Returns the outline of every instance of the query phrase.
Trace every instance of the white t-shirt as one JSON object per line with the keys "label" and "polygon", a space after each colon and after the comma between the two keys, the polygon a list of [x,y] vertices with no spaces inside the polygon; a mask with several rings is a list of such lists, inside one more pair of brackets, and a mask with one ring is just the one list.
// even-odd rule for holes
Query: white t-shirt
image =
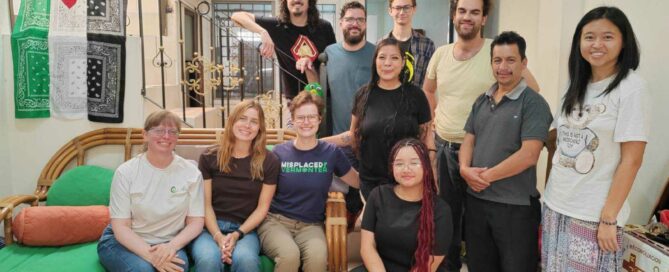
{"label": "white t-shirt", "polygon": [[[607,95],[600,95],[612,81],[615,75],[601,81],[588,84],[583,109],[579,114],[578,109],[574,110],[568,118],[564,115],[559,107],[553,126],[557,128],[557,149],[552,161],[553,165],[543,198],[546,205],[557,212],[577,219],[595,222],[599,222],[601,211],[607,198],[614,174],[621,158],[621,142],[640,141],[646,142],[649,134],[649,107],[646,82],[632,70],[627,77],[620,82],[619,86]],[[629,203],[625,201],[617,217],[618,225],[624,226],[630,213]]]}
{"label": "white t-shirt", "polygon": [[110,217],[120,219],[131,219],[131,229],[149,244],[155,244],[167,242],[174,238],[185,226],[186,216],[197,217],[204,217],[204,196],[202,176],[196,165],[175,154],[173,160],[169,166],[163,169],[156,168],[147,161],[146,155],[143,153],[120,165],[114,175],[111,188],[110,205]]}

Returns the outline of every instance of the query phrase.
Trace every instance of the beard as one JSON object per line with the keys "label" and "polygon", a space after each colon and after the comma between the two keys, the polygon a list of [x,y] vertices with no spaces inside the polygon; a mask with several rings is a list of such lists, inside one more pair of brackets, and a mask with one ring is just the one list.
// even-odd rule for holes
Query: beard
{"label": "beard", "polygon": [[350,34],[351,29],[346,29],[348,30],[344,30],[344,40],[349,44],[359,44],[363,39],[366,33],[366,30],[362,30],[358,29],[360,33],[359,35],[354,35]]}
{"label": "beard", "polygon": [[460,28],[460,24],[455,25],[455,29],[460,39],[467,40],[471,40],[475,38],[479,35],[480,35],[481,26],[476,26],[476,25],[472,28],[470,32],[465,32]]}
{"label": "beard", "polygon": [[[287,3],[286,2],[287,8],[292,16],[299,17],[303,15],[307,8],[307,3],[304,3],[308,1],[309,0],[305,0],[301,1],[295,2],[291,4]],[[296,10],[297,9],[293,6],[291,5],[296,5],[297,4],[301,4],[302,6]],[[285,0],[287,2],[291,0]]]}
{"label": "beard", "polygon": [[294,12],[290,13],[293,15],[291,16],[298,17],[299,17],[303,15],[304,13],[304,11],[302,10]]}

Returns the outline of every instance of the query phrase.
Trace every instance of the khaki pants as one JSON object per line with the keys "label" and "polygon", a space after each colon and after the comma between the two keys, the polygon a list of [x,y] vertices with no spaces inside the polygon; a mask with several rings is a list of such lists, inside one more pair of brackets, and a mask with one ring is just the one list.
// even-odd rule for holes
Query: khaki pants
{"label": "khaki pants", "polygon": [[322,223],[306,223],[296,220],[288,218],[279,214],[268,213],[267,217],[257,230],[261,241],[263,253],[275,261],[275,271],[280,272],[297,272],[300,267],[300,262],[302,262],[302,271],[307,272],[322,272],[327,270],[327,244]]}

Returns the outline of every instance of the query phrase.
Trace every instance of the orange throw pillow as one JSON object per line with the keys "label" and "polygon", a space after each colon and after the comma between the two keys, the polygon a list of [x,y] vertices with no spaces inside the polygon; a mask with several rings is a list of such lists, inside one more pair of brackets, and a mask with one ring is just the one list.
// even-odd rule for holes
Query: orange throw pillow
{"label": "orange throw pillow", "polygon": [[36,246],[61,246],[88,242],[98,240],[101,236],[103,231],[110,221],[109,211],[107,206],[39,206],[25,208],[14,218],[13,223],[14,234],[18,242],[25,245]]}

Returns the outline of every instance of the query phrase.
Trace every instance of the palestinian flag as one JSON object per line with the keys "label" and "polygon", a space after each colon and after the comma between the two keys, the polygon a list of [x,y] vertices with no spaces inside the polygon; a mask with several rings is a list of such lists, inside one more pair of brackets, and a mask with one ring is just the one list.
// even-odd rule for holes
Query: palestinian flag
{"label": "palestinian flag", "polygon": [[11,38],[14,65],[15,109],[16,118],[40,118],[52,116],[67,119],[80,119],[87,116],[90,121],[117,123],[123,122],[124,80],[125,74],[125,32],[126,0],[23,0]]}

